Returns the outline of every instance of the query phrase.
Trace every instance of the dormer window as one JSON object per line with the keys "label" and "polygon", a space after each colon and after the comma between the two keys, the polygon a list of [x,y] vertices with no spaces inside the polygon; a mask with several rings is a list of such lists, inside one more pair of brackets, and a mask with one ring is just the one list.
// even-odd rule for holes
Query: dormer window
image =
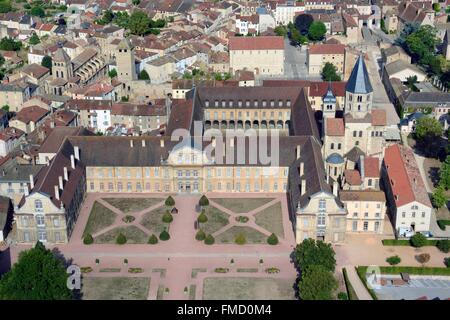
{"label": "dormer window", "polygon": [[222,100],[222,107],[226,107],[226,101],[224,100]]}
{"label": "dormer window", "polygon": [[229,100],[229,107],[232,107],[233,105],[233,100]]}
{"label": "dormer window", "polygon": [[281,100],[278,101],[278,106],[281,107],[283,106],[283,101]]}
{"label": "dormer window", "polygon": [[219,101],[217,100],[215,100],[215,107],[218,107],[219,105]]}
{"label": "dormer window", "polygon": [[265,107],[266,107],[267,103],[267,101],[265,100],[262,101],[262,106]]}
{"label": "dormer window", "polygon": [[250,107],[250,101],[248,100],[246,100],[246,107]]}
{"label": "dormer window", "polygon": [[258,100],[254,100],[254,107],[258,107]]}
{"label": "dormer window", "polygon": [[274,100],[271,100],[270,102],[270,106],[273,107],[274,107],[275,103]]}
{"label": "dormer window", "polygon": [[209,100],[205,100],[205,107],[209,107]]}
{"label": "dormer window", "polygon": [[289,100],[286,101],[286,106],[289,107],[291,106],[291,101]]}
{"label": "dormer window", "polygon": [[242,102],[240,99],[238,102],[238,107],[242,107]]}

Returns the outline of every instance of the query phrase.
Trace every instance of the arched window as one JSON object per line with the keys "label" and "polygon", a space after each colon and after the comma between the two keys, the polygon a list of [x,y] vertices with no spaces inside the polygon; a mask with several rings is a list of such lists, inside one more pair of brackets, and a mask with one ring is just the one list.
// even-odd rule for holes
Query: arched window
{"label": "arched window", "polygon": [[334,143],[331,143],[330,149],[334,149]]}

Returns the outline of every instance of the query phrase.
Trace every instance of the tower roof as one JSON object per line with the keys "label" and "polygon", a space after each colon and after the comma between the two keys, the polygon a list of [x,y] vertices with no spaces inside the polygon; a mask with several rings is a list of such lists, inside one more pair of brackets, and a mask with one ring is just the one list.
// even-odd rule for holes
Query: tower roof
{"label": "tower roof", "polygon": [[130,41],[128,40],[130,39],[124,38],[124,40],[123,38],[117,46],[117,49],[123,49],[121,50],[126,49],[131,50],[133,47]]}
{"label": "tower roof", "polygon": [[346,91],[353,93],[367,94],[374,91],[373,90],[369,77],[366,65],[364,61],[363,54],[360,54],[349,78],[346,87]]}
{"label": "tower roof", "polygon": [[323,98],[324,103],[336,103],[336,98],[332,90],[331,82],[329,82],[328,90]]}
{"label": "tower roof", "polygon": [[53,61],[56,62],[64,62],[68,63],[72,60],[71,59],[68,54],[67,54],[63,48],[59,47],[55,52],[53,57]]}

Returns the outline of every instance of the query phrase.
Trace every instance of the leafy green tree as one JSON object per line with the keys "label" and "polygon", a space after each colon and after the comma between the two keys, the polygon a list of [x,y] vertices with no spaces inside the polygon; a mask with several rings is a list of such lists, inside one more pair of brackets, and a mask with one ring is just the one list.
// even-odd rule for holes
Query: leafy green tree
{"label": "leafy green tree", "polygon": [[13,265],[11,270],[3,276],[0,282],[0,299],[5,300],[67,300],[73,298],[73,294],[67,287],[67,281],[68,275],[63,261],[55,256],[50,250],[46,249],[42,243],[38,242],[34,248],[21,252],[18,259],[17,263]]}
{"label": "leafy green tree", "polygon": [[88,233],[83,239],[83,243],[86,245],[89,245],[93,243],[94,241],[94,240],[91,234]]}
{"label": "leafy green tree", "polygon": [[127,242],[127,238],[126,237],[123,233],[119,233],[116,239],[116,244],[122,245],[126,243]]}
{"label": "leafy green tree", "polygon": [[168,196],[165,201],[165,205],[169,207],[171,207],[175,205],[175,201],[172,196]]}
{"label": "leafy green tree", "polygon": [[30,13],[33,16],[41,17],[41,18],[45,17],[45,11],[42,7],[38,6],[35,6],[31,8]]}
{"label": "leafy green tree", "polygon": [[108,72],[108,76],[111,78],[113,78],[117,76],[117,70],[115,69],[113,69]]}
{"label": "leafy green tree", "polygon": [[52,68],[52,58],[49,56],[44,56],[44,57],[41,62],[41,65],[51,70]]}
{"label": "leafy green tree", "polygon": [[391,265],[396,265],[400,263],[401,262],[401,258],[397,255],[389,257],[386,259],[386,263],[387,262]]}
{"label": "leafy green tree", "polygon": [[436,3],[438,2],[434,3],[433,4],[433,9],[435,12],[439,12],[441,11],[441,7],[440,3]]}
{"label": "leafy green tree", "polygon": [[321,265],[328,270],[334,272],[336,264],[335,253],[331,246],[331,244],[320,241],[316,241],[313,239],[309,238],[302,241],[302,243],[298,244],[294,250],[294,261],[297,268],[303,271],[308,267],[314,265]]}
{"label": "leafy green tree", "polygon": [[415,136],[417,140],[418,144],[422,151],[431,156],[435,156],[438,154],[439,150],[440,137],[442,136],[443,132],[442,126],[439,121],[431,117],[423,117],[417,120],[415,130]]}
{"label": "leafy green tree", "polygon": [[147,72],[145,71],[147,70],[143,70],[139,73],[138,78],[140,80],[150,80],[150,78]]}
{"label": "leafy green tree", "polygon": [[447,204],[447,199],[444,188],[443,186],[438,186],[434,191],[432,195],[432,202],[433,204],[436,208],[440,208]]}
{"label": "leafy green tree", "polygon": [[320,21],[313,21],[309,27],[308,32],[308,36],[310,40],[315,41],[322,40],[327,31],[326,27],[324,23]]}
{"label": "leafy green tree", "polygon": [[108,24],[112,22],[114,18],[114,13],[110,10],[105,10],[103,14],[99,24]]}
{"label": "leafy green tree", "polygon": [[326,62],[322,70],[321,76],[324,81],[340,81],[341,79],[339,75],[337,73],[337,69],[332,63]]}
{"label": "leafy green tree", "polygon": [[5,58],[0,54],[0,66],[2,66],[5,62]]}
{"label": "leafy green tree", "polygon": [[198,215],[197,221],[200,223],[205,223],[209,220],[208,219],[204,211],[203,210],[199,216]]}
{"label": "leafy green tree", "polygon": [[206,238],[206,235],[204,231],[200,229],[199,229],[196,234],[195,238],[197,239],[195,240],[202,241]]}
{"label": "leafy green tree", "polygon": [[348,296],[347,293],[343,292],[339,292],[337,296],[338,299],[341,300],[348,300]]}
{"label": "leafy green tree", "polygon": [[208,234],[205,239],[204,242],[207,245],[211,245],[215,243],[215,241],[214,237],[210,234]]}
{"label": "leafy green tree", "polygon": [[132,4],[135,6],[138,6],[140,4],[140,0],[132,0]]}
{"label": "leafy green tree", "polygon": [[170,238],[170,237],[169,233],[165,230],[164,230],[160,233],[159,238],[160,240],[165,241],[169,240]]}
{"label": "leafy green tree", "polygon": [[173,220],[173,216],[169,213],[171,212],[167,211],[163,214],[162,221],[165,223],[171,223]]}
{"label": "leafy green tree", "polygon": [[449,154],[446,158],[439,171],[440,179],[439,184],[445,188],[446,190],[450,189],[450,156]]}
{"label": "leafy green tree", "polygon": [[1,1],[0,4],[0,13],[5,13],[12,12],[13,10],[13,8],[9,0],[7,1]]}
{"label": "leafy green tree", "polygon": [[446,253],[450,252],[450,240],[446,239],[444,240],[439,240],[437,244],[437,248],[442,252]]}
{"label": "leafy green tree", "polygon": [[302,300],[333,300],[333,292],[338,288],[338,284],[331,271],[330,271],[325,267],[321,265],[312,265],[307,267],[302,275],[301,279],[298,284],[299,293]]}
{"label": "leafy green tree", "polygon": [[155,234],[153,234],[149,237],[148,244],[156,244],[158,243],[158,239]]}
{"label": "leafy green tree", "polygon": [[427,64],[427,59],[435,52],[436,46],[439,42],[437,35],[437,30],[433,26],[427,25],[422,25],[417,31],[413,32],[406,37],[405,42],[406,49],[408,53],[412,56],[414,62],[419,62]]}
{"label": "leafy green tree", "polygon": [[11,51],[18,51],[21,49],[22,43],[19,41],[15,41],[14,39],[7,37],[5,37],[0,40],[0,50]]}
{"label": "leafy green tree", "polygon": [[209,201],[207,197],[205,195],[201,195],[203,196],[199,199],[199,205],[203,207],[206,206],[210,205],[209,204]]}
{"label": "leafy green tree", "polygon": [[184,79],[192,79],[193,77],[193,76],[189,71],[185,71],[182,77]]}
{"label": "leafy green tree", "polygon": [[415,85],[418,81],[416,80],[418,80],[416,75],[411,76],[407,77],[406,81],[407,83],[408,88],[413,91],[417,91],[417,90],[415,86]]}
{"label": "leafy green tree", "polygon": [[5,112],[9,112],[10,108],[10,106],[8,105],[4,105],[3,107],[2,105],[2,110],[7,111]]}
{"label": "leafy green tree", "polygon": [[130,18],[129,14],[125,11],[123,12],[117,12],[114,14],[113,23],[122,28],[128,29],[128,25]]}
{"label": "leafy green tree", "polygon": [[276,35],[286,37],[287,35],[287,30],[285,26],[281,25],[276,27],[275,26],[274,31]]}
{"label": "leafy green tree", "polygon": [[278,238],[273,232],[267,239],[267,243],[271,245],[275,245],[278,244],[279,240],[278,242]]}
{"label": "leafy green tree", "polygon": [[410,242],[412,246],[417,248],[422,247],[426,245],[427,241],[426,237],[422,234],[420,233],[416,233],[410,238]]}
{"label": "leafy green tree", "polygon": [[138,10],[131,14],[128,24],[128,28],[132,34],[142,36],[148,33],[151,20],[145,12]]}
{"label": "leafy green tree", "polygon": [[31,45],[35,45],[41,42],[40,41],[40,40],[37,34],[33,34],[30,38],[29,40],[29,44]]}
{"label": "leafy green tree", "polygon": [[244,245],[246,242],[246,238],[244,234],[240,233],[237,235],[236,235],[235,239],[235,243],[240,245]]}

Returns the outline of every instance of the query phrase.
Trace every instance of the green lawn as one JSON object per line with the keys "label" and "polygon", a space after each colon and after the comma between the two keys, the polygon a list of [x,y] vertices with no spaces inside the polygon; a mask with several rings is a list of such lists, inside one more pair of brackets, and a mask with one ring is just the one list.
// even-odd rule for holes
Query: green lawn
{"label": "green lawn", "polygon": [[117,214],[112,211],[96,201],[93,205],[84,231],[83,236],[89,233],[92,235],[113,224],[117,216]]}
{"label": "green lawn", "polygon": [[247,213],[264,205],[275,199],[273,198],[212,198],[211,200],[220,205],[236,213]]}
{"label": "green lawn", "polygon": [[164,201],[164,198],[103,198],[104,201],[110,204],[125,213],[142,211],[143,210]]}
{"label": "green lawn", "polygon": [[208,219],[209,220],[205,223],[201,224],[201,229],[207,234],[211,234],[217,231],[223,227],[229,224],[229,215],[212,206],[209,206],[206,210],[206,215]]}
{"label": "green lawn", "polygon": [[127,277],[112,277],[108,278],[104,277],[84,277],[82,280],[82,299],[87,300],[146,300],[148,295],[149,289],[150,278],[139,277],[135,278]]}
{"label": "green lawn", "polygon": [[150,232],[155,234],[157,237],[163,231],[166,226],[166,230],[168,228],[167,224],[162,221],[162,217],[165,212],[166,212],[166,208],[165,207],[162,207],[146,213],[143,216],[140,222],[140,224],[150,231]]}
{"label": "green lawn", "polygon": [[295,293],[293,288],[294,278],[292,281],[284,279],[264,278],[240,277],[220,277],[216,278],[213,277],[209,278],[205,278],[203,285],[203,299],[206,300],[285,300],[295,300]]}
{"label": "green lawn", "polygon": [[116,243],[116,239],[119,233],[123,233],[127,239],[127,244],[136,244],[147,243],[149,236],[142,230],[135,226],[129,226],[125,227],[118,227],[107,232],[99,235],[100,236],[95,237],[94,242],[100,244],[112,244]]}
{"label": "green lawn", "polygon": [[275,233],[279,237],[284,237],[284,233],[282,216],[282,212],[281,203],[276,203],[270,207],[260,212],[255,215],[255,222],[260,226],[269,231]]}
{"label": "green lawn", "polygon": [[216,238],[216,243],[220,244],[221,243],[234,243],[236,235],[241,234],[245,236],[247,245],[248,244],[262,243],[266,244],[267,236],[256,230],[250,227],[235,226],[231,228],[220,234]]}
{"label": "green lawn", "polygon": [[[392,239],[384,239],[383,238],[382,243],[384,246],[412,246],[410,240],[406,240],[400,239],[402,240]],[[436,246],[438,240],[429,240],[427,239],[425,243],[425,246]]]}

